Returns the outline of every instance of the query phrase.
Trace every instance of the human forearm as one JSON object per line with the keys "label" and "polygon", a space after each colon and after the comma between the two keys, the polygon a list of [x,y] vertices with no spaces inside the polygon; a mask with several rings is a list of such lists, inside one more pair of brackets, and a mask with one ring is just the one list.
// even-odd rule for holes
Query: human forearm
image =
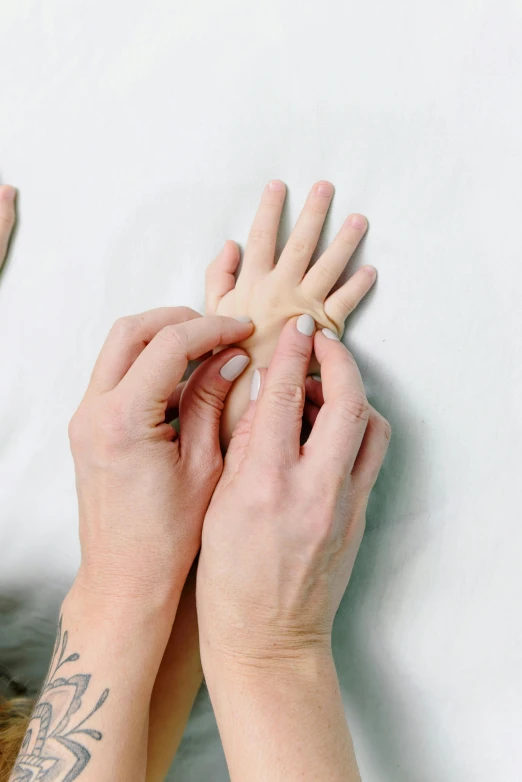
{"label": "human forearm", "polygon": [[150,705],[147,768],[146,782],[163,782],[177,750],[202,679],[195,595],[195,567],[193,567],[185,585],[180,601],[173,626],[155,682]]}
{"label": "human forearm", "polygon": [[149,606],[142,608],[140,602],[101,605],[83,589],[73,586],[63,603],[55,648],[47,677],[36,705],[26,737],[11,777],[12,781],[24,778],[24,769],[38,767],[53,771],[54,782],[72,781],[81,774],[82,781],[111,782],[115,780],[144,780],[145,776],[149,702],[154,681],[168,636],[169,625],[161,610],[151,610]]}
{"label": "human forearm", "polygon": [[267,779],[284,782],[320,780],[324,782],[361,782],[345,716],[334,663],[330,651],[322,650],[297,655],[289,659],[226,663],[205,663],[205,675],[223,743],[232,782],[263,782]]}

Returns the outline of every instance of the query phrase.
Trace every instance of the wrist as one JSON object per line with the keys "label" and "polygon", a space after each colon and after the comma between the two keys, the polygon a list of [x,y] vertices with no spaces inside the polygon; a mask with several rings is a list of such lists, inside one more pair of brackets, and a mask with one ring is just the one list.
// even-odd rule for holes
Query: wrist
{"label": "wrist", "polygon": [[75,630],[87,646],[95,643],[98,647],[106,649],[113,659],[133,661],[130,670],[135,671],[138,677],[149,671],[151,683],[153,683],[172,628],[173,617],[171,608],[155,602],[137,600],[133,602],[89,590],[85,583],[75,580],[62,604],[61,612],[69,628]]}
{"label": "wrist", "polygon": [[209,690],[250,687],[259,686],[266,689],[269,682],[279,689],[287,683],[293,687],[298,682],[312,684],[322,679],[326,672],[335,672],[331,644],[326,642],[302,649],[278,650],[270,655],[266,653],[258,654],[215,653],[201,647],[201,656],[204,675]]}
{"label": "wrist", "polygon": [[67,597],[69,604],[77,606],[83,613],[87,613],[102,621],[111,621],[117,625],[121,623],[133,626],[141,624],[166,625],[172,627],[183,588],[183,583],[168,584],[158,583],[145,588],[138,582],[134,584],[131,576],[123,576],[110,582],[106,579],[95,576],[81,564]]}

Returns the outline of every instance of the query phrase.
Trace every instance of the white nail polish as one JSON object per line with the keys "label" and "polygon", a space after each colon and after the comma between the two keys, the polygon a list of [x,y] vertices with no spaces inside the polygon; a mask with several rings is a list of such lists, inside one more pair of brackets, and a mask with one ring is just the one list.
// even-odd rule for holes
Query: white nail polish
{"label": "white nail polish", "polygon": [[233,319],[242,323],[252,323],[252,321],[250,317],[246,316],[237,316]]}
{"label": "white nail polish", "polygon": [[250,395],[250,401],[256,401],[259,394],[261,381],[261,376],[259,370],[255,369],[252,376]]}
{"label": "white nail polish", "polygon": [[220,371],[220,374],[222,378],[228,381],[233,381],[239,376],[248,364],[250,360],[248,356],[242,355],[237,355],[224,364]]}
{"label": "white nail polish", "polygon": [[297,320],[296,325],[299,332],[307,336],[312,336],[315,330],[315,322],[311,315],[307,314],[302,314]]}
{"label": "white nail polish", "polygon": [[337,341],[339,341],[339,337],[331,329],[327,328],[323,328],[322,331],[323,335],[329,339]]}
{"label": "white nail polish", "polygon": [[318,382],[322,382],[322,379],[320,375],[314,374],[310,376],[313,377],[311,378]]}

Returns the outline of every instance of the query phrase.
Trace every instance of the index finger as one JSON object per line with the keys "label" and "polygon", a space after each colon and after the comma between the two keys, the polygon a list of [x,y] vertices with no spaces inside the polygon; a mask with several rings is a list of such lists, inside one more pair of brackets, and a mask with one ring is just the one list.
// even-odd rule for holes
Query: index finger
{"label": "index finger", "polygon": [[322,389],[324,398],[324,404],[319,412],[308,440],[303,448],[303,457],[308,460],[315,460],[317,465],[328,463],[329,471],[333,465],[337,474],[345,474],[351,471],[359,450],[368,422],[370,410],[359,369],[352,355],[328,328],[316,334],[314,345],[316,356],[321,366]]}
{"label": "index finger", "polygon": [[122,392],[146,403],[153,402],[166,403],[183,376],[189,361],[198,358],[219,346],[236,344],[247,338],[252,332],[253,324],[242,322],[225,316],[207,316],[186,322],[165,327],[156,335],[138,357],[118,386]]}

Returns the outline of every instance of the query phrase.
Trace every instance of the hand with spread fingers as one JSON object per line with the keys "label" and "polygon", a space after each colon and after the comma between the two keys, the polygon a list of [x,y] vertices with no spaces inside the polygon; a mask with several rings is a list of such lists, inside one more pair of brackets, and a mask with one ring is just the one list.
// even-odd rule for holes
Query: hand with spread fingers
{"label": "hand with spread fingers", "polygon": [[[331,292],[367,229],[367,221],[362,215],[353,214],[348,217],[331,244],[312,266],[308,268],[333,197],[333,185],[322,180],[313,186],[299,218],[277,263],[275,263],[276,239],[287,188],[280,180],[269,183],[265,189],[247,241],[242,267],[236,281],[235,276],[240,258],[237,245],[229,240],[206,272],[206,313],[250,317],[256,329],[241,345],[251,357],[251,368],[268,366],[284,324],[293,315],[309,313],[319,326],[328,328],[338,336],[342,335],[345,320],[371,288],[376,278],[376,270],[371,266],[364,266],[336,291]],[[249,372],[234,385],[227,399],[221,425],[222,444],[227,446],[235,426],[247,404],[249,391]]]}
{"label": "hand with spread fingers", "polygon": [[5,260],[11,236],[15,221],[15,211],[16,189],[9,185],[0,186],[0,270]]}
{"label": "hand with spread fingers", "polygon": [[[202,664],[219,727],[232,780],[264,781],[328,779],[337,782],[359,779],[332,657],[331,638],[333,619],[346,588],[364,531],[366,504],[386,453],[391,427],[368,403],[359,371],[350,353],[328,327],[315,333],[314,319],[307,312],[286,323],[269,367],[253,377],[253,398],[235,431],[226,456],[224,469],[205,518],[197,580],[197,602]],[[300,442],[306,390],[313,428],[303,446]],[[313,349],[321,367],[322,383],[305,379]]]}

